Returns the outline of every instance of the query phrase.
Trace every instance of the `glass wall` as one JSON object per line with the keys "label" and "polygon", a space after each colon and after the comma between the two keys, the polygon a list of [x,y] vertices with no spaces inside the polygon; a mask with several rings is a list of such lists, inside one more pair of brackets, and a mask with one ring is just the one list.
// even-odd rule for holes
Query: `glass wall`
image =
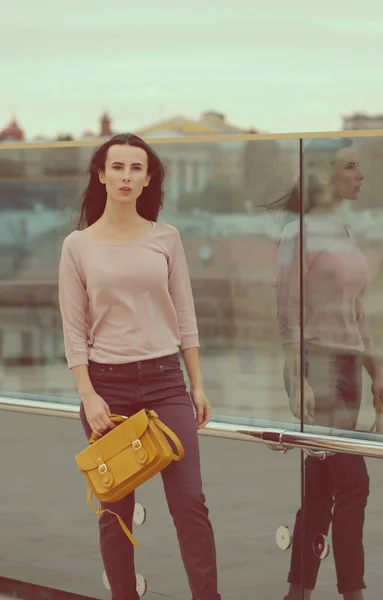
{"label": "glass wall", "polygon": [[[166,166],[166,202],[160,218],[180,229],[189,265],[199,327],[206,392],[213,406],[215,423],[243,424],[319,436],[382,443],[381,435],[368,432],[376,418],[373,396],[378,394],[383,335],[381,319],[382,239],[383,210],[381,205],[383,141],[380,136],[364,138],[263,139],[255,135],[243,139],[156,143],[156,150]],[[77,391],[65,361],[57,293],[57,272],[63,238],[77,227],[78,209],[92,147],[25,147],[12,151],[0,146],[0,358],[0,396],[7,400],[34,399],[49,405],[79,404]],[[305,457],[296,450],[282,454],[263,445],[201,436],[201,451],[206,494],[216,534],[222,595],[226,599],[261,597],[283,598],[286,593],[295,516],[298,509],[328,516],[295,536],[302,561],[297,568],[302,579],[309,576],[315,554],[321,563],[315,598],[322,600],[336,597],[336,580],[328,506],[334,496],[331,454]],[[0,435],[12,458],[12,481],[2,494],[0,576],[99,598],[109,597],[103,586],[96,519],[86,508],[83,484],[72,457],[85,446],[79,420],[3,411],[0,423]],[[150,599],[161,593],[177,600],[190,598],[173,528],[158,477],[138,491],[136,501],[147,509],[147,522],[135,532],[142,546],[137,553],[137,569],[148,581]],[[347,498],[358,489],[360,506],[367,500],[366,520],[358,526],[364,532],[366,581],[371,597],[379,598],[381,584],[380,515],[381,461],[350,454],[346,466],[355,476]],[[353,531],[359,513],[341,523],[341,531]],[[10,467],[4,455],[3,469]]]}
{"label": "glass wall", "polygon": [[[315,388],[314,396],[342,396],[335,413],[324,406],[319,425],[348,430],[352,429],[369,430],[375,419],[373,395],[379,393],[378,377],[380,373],[383,345],[383,314],[381,309],[383,248],[381,231],[383,222],[381,195],[383,176],[380,164],[383,148],[381,137],[355,138],[323,138],[303,140],[303,175],[302,179],[304,222],[304,235],[302,251],[304,272],[305,324],[304,334],[307,374],[311,372],[311,392]],[[343,382],[340,391],[338,377],[341,372],[346,381],[353,382],[349,387],[359,391],[347,404],[347,411],[343,412],[343,400],[354,395]],[[306,413],[309,409],[310,389],[307,388]]]}
{"label": "glass wall", "polygon": [[63,368],[63,348],[60,317],[57,305],[57,270],[62,241],[72,228],[74,214],[82,186],[80,174],[91,149],[85,148],[42,148],[14,150],[5,150],[0,147],[0,183],[1,227],[0,296],[0,355],[2,359],[1,386],[6,392],[18,394],[35,394],[47,397],[73,396],[73,383]]}
{"label": "glass wall", "polygon": [[[258,141],[254,138],[248,141],[204,142],[157,144],[156,148],[167,169],[165,206],[160,218],[177,226],[181,233],[189,265],[198,320],[207,391],[217,414],[285,420],[290,418],[280,374],[283,370],[283,353],[279,342],[276,295],[276,254],[284,218],[277,209],[280,200],[292,186],[299,174],[299,140],[274,140]],[[81,191],[86,178],[80,176],[86,169],[92,147],[62,148],[2,150],[0,156],[4,163],[0,185],[0,197],[3,209],[1,242],[4,246],[1,280],[1,353],[5,370],[1,387],[11,393],[38,394],[48,398],[77,399],[74,383],[65,363],[61,331],[61,320],[57,305],[57,273],[62,240],[76,225]]]}
{"label": "glass wall", "polygon": [[[188,260],[201,338],[201,349],[208,393],[217,414],[277,420],[291,420],[283,377],[285,354],[281,345],[281,320],[286,317],[284,284],[291,287],[286,267],[280,264],[290,249],[288,237],[295,230],[300,238],[299,197],[288,200],[289,194],[299,187],[300,159],[299,140],[281,139],[257,140],[255,135],[252,140],[158,144],[156,148],[167,169],[165,208],[160,218],[177,226],[181,233]],[[1,388],[10,394],[25,394],[78,401],[73,379],[66,367],[57,299],[57,273],[62,240],[76,225],[82,190],[86,182],[85,173],[93,147],[26,148],[12,150],[0,149],[1,256],[0,265],[0,324]],[[355,198],[344,202],[339,209],[349,224],[369,269],[369,280],[364,293],[363,308],[373,347],[380,351],[382,332],[379,309],[381,254],[380,241],[381,138],[355,138],[353,146],[365,176]],[[303,142],[303,205],[310,202],[315,182],[327,177],[336,146],[343,139],[320,138]],[[300,309],[299,246],[293,266],[296,288],[295,309],[297,318]],[[360,419],[367,423],[373,420],[372,406],[366,400],[369,388],[366,382]],[[324,287],[317,283],[313,292],[316,304],[321,305],[320,295],[328,284]],[[295,340],[300,341],[299,326],[296,322]],[[289,201],[293,210],[282,210]],[[338,306],[333,310],[336,319]]]}

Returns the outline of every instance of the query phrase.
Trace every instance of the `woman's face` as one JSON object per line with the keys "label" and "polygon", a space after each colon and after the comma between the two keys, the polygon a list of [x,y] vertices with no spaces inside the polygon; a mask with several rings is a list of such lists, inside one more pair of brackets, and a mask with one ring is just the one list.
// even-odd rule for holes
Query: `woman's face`
{"label": "woman's face", "polygon": [[334,198],[339,199],[345,199],[356,200],[360,191],[364,176],[360,168],[356,151],[352,148],[343,148],[337,152],[336,158],[333,167],[331,182]]}
{"label": "woman's face", "polygon": [[338,150],[331,164],[326,161],[318,165],[310,172],[306,174],[307,181],[306,186],[309,196],[312,209],[329,210],[344,199],[352,200],[356,200],[360,191],[364,176],[360,169],[356,150],[350,147]]}
{"label": "woman's face", "polygon": [[148,172],[148,158],[144,149],[133,146],[125,145],[113,145],[108,150],[105,163],[105,171],[99,171],[99,179],[101,183],[105,184],[108,198],[113,201],[123,203],[127,203],[136,202],[137,198],[141,195],[143,188],[148,186],[150,179]]}

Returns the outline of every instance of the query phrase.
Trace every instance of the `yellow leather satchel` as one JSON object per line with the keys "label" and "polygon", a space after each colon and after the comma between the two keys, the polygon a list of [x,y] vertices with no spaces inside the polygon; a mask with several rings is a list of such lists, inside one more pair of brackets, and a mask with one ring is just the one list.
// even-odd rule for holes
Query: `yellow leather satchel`
{"label": "yellow leather satchel", "polygon": [[[102,502],[114,503],[120,500],[146,481],[161,471],[173,461],[180,461],[184,455],[184,450],[180,441],[173,431],[161,421],[155,411],[143,409],[129,418],[117,415],[110,415],[110,419],[118,425],[100,439],[93,433],[89,441],[89,446],[75,457],[77,464],[88,484],[88,490],[87,499],[89,507],[99,516],[106,512],[116,516],[122,528],[134,546],[138,546],[138,543],[119,515],[108,509],[94,508],[92,501],[93,494]],[[174,453],[168,438],[173,442],[178,454]]]}

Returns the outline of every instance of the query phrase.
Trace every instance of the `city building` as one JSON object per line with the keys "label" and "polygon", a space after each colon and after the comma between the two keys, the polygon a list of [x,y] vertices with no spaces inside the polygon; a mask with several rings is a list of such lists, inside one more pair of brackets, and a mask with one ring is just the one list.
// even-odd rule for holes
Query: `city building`
{"label": "city building", "polygon": [[183,195],[201,193],[212,182],[220,182],[222,186],[228,183],[238,187],[243,170],[241,163],[243,152],[243,143],[235,140],[228,142],[177,144],[177,138],[193,136],[220,135],[239,135],[249,133],[258,133],[255,129],[245,129],[227,122],[225,114],[215,111],[205,111],[198,120],[180,116],[161,121],[135,131],[136,134],[144,138],[175,138],[174,144],[170,143],[159,146],[158,150],[167,168],[168,178],[168,186],[167,195],[176,211],[180,200]]}
{"label": "city building", "polygon": [[361,113],[355,113],[354,115],[348,116],[343,117],[343,130],[358,130],[379,129],[383,129],[383,114],[373,116]]}
{"label": "city building", "polygon": [[171,137],[183,137],[197,135],[230,135],[252,133],[258,133],[253,129],[244,129],[227,122],[224,114],[214,111],[207,111],[202,114],[199,120],[195,120],[179,116],[155,123],[146,127],[140,129],[135,132],[140,136],[153,138],[154,137],[162,138]]}
{"label": "city building", "polygon": [[86,129],[80,138],[84,140],[89,139],[96,139],[109,138],[113,136],[116,132],[112,130],[112,121],[110,116],[108,112],[104,112],[101,116],[99,122],[99,128],[98,132],[95,132],[90,129]]}
{"label": "city building", "polygon": [[14,142],[15,141],[17,142],[24,141],[25,138],[23,129],[20,128],[15,118],[14,118],[9,125],[4,128],[0,133],[0,141]]}

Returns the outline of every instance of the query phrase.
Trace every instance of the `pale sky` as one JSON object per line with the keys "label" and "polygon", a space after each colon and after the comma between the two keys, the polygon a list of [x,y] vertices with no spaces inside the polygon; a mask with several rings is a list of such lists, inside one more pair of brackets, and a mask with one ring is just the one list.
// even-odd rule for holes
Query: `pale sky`
{"label": "pale sky", "polygon": [[29,139],[38,134],[49,136],[69,132],[78,138],[85,129],[98,130],[99,115],[105,110],[110,112],[115,130],[127,131],[176,115],[197,118],[207,109],[224,112],[229,122],[270,132],[341,130],[341,116],[360,111],[372,114],[383,113],[383,4],[380,0],[359,2],[355,0],[200,0],[63,0],[8,0],[3,8],[0,23],[0,128],[5,126],[15,114]]}

